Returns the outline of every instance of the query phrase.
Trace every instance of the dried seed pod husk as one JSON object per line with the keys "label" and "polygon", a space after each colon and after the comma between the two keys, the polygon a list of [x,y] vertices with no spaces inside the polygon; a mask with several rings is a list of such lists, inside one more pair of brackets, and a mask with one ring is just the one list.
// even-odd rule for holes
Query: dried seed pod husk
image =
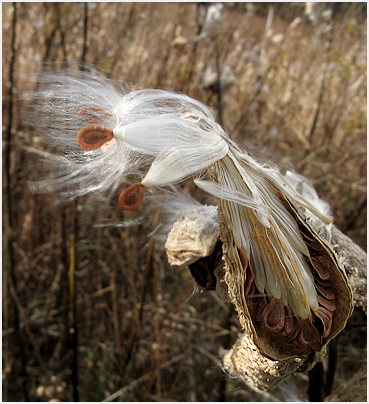
{"label": "dried seed pod husk", "polygon": [[[173,265],[184,266],[189,266],[191,273],[199,285],[207,290],[216,290],[223,301],[230,301],[225,283],[220,281],[224,277],[223,260],[221,259],[221,249],[219,228],[218,221],[218,208],[215,206],[199,206],[185,212],[180,215],[168,235],[165,247],[169,263]],[[211,261],[216,264],[211,268],[207,268],[205,272],[210,271],[212,279],[209,283],[207,274],[196,277],[195,272],[201,270],[198,266],[206,267],[209,263],[207,257],[213,257]],[[217,279],[213,283],[213,277]]]}
{"label": "dried seed pod husk", "polygon": [[346,273],[333,248],[332,244],[316,232],[312,222],[307,215],[304,215],[304,210],[289,201],[285,199],[290,206],[290,210],[299,226],[300,231],[312,238],[318,243],[314,244],[319,247],[319,257],[325,271],[330,273],[331,290],[333,290],[335,298],[334,302],[336,307],[333,314],[331,331],[327,337],[323,338],[322,346],[326,345],[330,339],[334,338],[345,326],[348,319],[352,313],[353,309],[353,297],[351,288]]}
{"label": "dried seed pod husk", "polygon": [[[301,232],[309,242],[306,244],[317,261],[315,267],[310,263],[312,273],[317,268],[317,276],[321,273],[321,277],[331,282],[335,298],[334,302],[335,308],[328,334],[322,335],[320,341],[312,337],[312,343],[306,345],[306,350],[302,344],[299,351],[296,345],[291,349],[272,333],[265,332],[265,327],[259,327],[251,316],[244,292],[244,270],[240,258],[234,236],[229,205],[224,199],[218,199],[218,213],[220,237],[223,244],[224,276],[222,280],[226,284],[230,299],[236,308],[239,320],[245,332],[252,336],[253,341],[263,355],[273,360],[284,360],[297,357],[305,358],[306,363],[314,361],[315,353],[321,351],[328,342],[343,329],[353,309],[351,289],[346,275],[330,243],[317,233],[308,215],[304,215],[304,208],[297,206],[283,195],[277,193],[276,195],[294,218]],[[212,173],[213,179],[222,185],[222,171],[215,163],[215,168]],[[299,336],[296,341],[306,342],[305,338]],[[321,324],[319,319],[315,324]],[[312,321],[316,316],[312,314]],[[327,332],[328,326],[324,326]],[[259,269],[253,268],[255,272]]]}
{"label": "dried seed pod husk", "polygon": [[220,238],[217,216],[217,206],[201,206],[195,208],[180,215],[169,234],[165,246],[169,263],[177,266],[189,265],[203,257],[207,257],[211,255],[214,250],[216,245]]}

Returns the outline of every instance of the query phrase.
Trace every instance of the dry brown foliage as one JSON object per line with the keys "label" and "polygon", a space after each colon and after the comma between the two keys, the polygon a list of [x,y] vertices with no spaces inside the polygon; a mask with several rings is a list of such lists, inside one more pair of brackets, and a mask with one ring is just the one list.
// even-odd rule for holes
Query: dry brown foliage
{"label": "dry brown foliage", "polygon": [[[85,61],[107,70],[112,78],[123,78],[142,88],[158,88],[182,92],[214,108],[222,125],[243,148],[288,168],[293,167],[312,181],[321,197],[331,204],[336,226],[365,249],[366,242],[366,5],[362,3],[320,3],[316,10],[318,21],[314,25],[305,17],[303,3],[267,4],[230,3],[223,6],[224,21],[213,36],[194,42],[204,22],[204,3],[88,3],[27,3],[3,3],[3,125],[5,152],[3,175],[3,401],[74,401],[101,401],[108,398],[123,401],[281,401],[306,400],[307,374],[300,374],[272,392],[258,393],[225,376],[217,365],[219,348],[230,348],[237,336],[239,325],[232,310],[211,293],[199,294],[188,303],[194,284],[188,270],[168,266],[162,245],[147,236],[160,222],[159,212],[151,212],[150,219],[129,227],[95,227],[99,211],[79,201],[78,227],[73,226],[73,205],[59,203],[57,195],[32,194],[27,185],[28,178],[46,175],[38,166],[43,152],[49,150],[40,133],[24,124],[27,102],[21,98],[23,92],[34,90],[36,84],[29,80],[29,72],[42,72],[43,62],[80,62],[85,48]],[[336,387],[360,368],[366,356],[365,327],[345,333],[339,340]],[[217,66],[228,66],[235,76],[232,83],[204,88],[202,78],[208,68],[217,73]],[[73,231],[78,228],[75,279],[75,317],[71,306],[69,274]],[[119,222],[124,218],[136,218],[135,213],[123,213],[116,204],[104,212],[105,217]],[[321,13],[330,7],[334,9],[330,19]],[[70,331],[74,325],[78,334],[76,339]],[[355,320],[362,320],[361,313],[355,313]],[[16,8],[16,21],[13,30],[13,16]]]}

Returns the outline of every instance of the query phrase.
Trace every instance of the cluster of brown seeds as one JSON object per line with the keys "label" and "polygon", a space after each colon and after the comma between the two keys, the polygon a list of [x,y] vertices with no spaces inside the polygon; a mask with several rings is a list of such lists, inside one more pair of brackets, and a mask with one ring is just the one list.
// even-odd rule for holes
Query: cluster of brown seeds
{"label": "cluster of brown seeds", "polygon": [[299,228],[310,254],[308,263],[312,273],[319,307],[315,312],[311,312],[311,317],[302,319],[294,314],[288,305],[284,305],[282,299],[269,297],[256,288],[254,271],[242,250],[238,250],[245,275],[244,291],[246,298],[246,303],[255,328],[258,335],[268,335],[268,339],[281,347],[291,355],[307,355],[311,349],[320,350],[323,344],[323,340],[328,337],[331,331],[333,314],[336,309],[334,288],[330,280],[331,276],[326,262],[327,258],[318,241],[300,223]]}
{"label": "cluster of brown seeds", "polygon": [[[274,344],[278,344],[291,355],[303,355],[308,354],[310,349],[319,350],[323,342],[323,338],[329,335],[333,312],[335,309],[334,300],[335,296],[333,291],[329,288],[329,304],[326,304],[330,309],[323,306],[326,299],[322,301],[318,287],[316,286],[318,297],[319,309],[309,318],[301,319],[300,317],[293,314],[291,309],[288,305],[284,305],[282,299],[269,297],[259,291],[254,282],[255,276],[252,268],[241,250],[240,249],[239,254],[244,267],[245,275],[245,293],[247,306],[255,328],[258,335],[268,335],[268,339],[274,340]],[[314,278],[314,283],[320,287],[321,279],[316,271]]]}
{"label": "cluster of brown seeds", "polygon": [[314,313],[317,318],[318,329],[323,338],[325,338],[329,336],[332,326],[332,322],[333,314],[336,309],[335,298],[336,298],[333,285],[330,279],[331,275],[326,262],[327,258],[322,251],[318,242],[312,237],[300,228],[304,240],[309,249],[311,266],[319,307]]}
{"label": "cluster of brown seeds", "polygon": [[[323,340],[329,336],[331,330],[333,314],[336,309],[335,300],[335,294],[330,279],[331,275],[325,264],[325,259],[317,241],[304,230],[299,228],[310,253],[310,267],[313,275],[319,308],[308,318],[303,319],[293,314],[291,309],[288,305],[284,305],[282,299],[270,297],[258,290],[255,283],[255,273],[242,249],[238,249],[239,256],[244,272],[244,291],[248,310],[258,335],[266,336],[271,343],[278,345],[290,355],[297,356],[309,354],[311,350],[320,350],[323,344]],[[189,265],[190,272],[198,285],[202,287],[204,291],[215,290],[216,282],[214,271],[222,256],[222,243],[219,242],[210,257],[204,257]]]}

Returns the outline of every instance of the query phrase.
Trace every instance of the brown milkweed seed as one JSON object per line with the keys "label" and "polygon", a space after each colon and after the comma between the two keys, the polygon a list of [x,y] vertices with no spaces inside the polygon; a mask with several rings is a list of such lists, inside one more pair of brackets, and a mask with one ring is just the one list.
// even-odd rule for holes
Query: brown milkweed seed
{"label": "brown milkweed seed", "polygon": [[113,139],[113,130],[109,128],[104,127],[100,126],[90,125],[85,127],[80,130],[77,136],[77,142],[79,146],[83,149],[88,151],[97,149],[107,142]]}
{"label": "brown milkweed seed", "polygon": [[134,210],[140,206],[145,195],[146,187],[140,183],[135,183],[122,192],[119,197],[119,204],[122,209],[129,211]]}

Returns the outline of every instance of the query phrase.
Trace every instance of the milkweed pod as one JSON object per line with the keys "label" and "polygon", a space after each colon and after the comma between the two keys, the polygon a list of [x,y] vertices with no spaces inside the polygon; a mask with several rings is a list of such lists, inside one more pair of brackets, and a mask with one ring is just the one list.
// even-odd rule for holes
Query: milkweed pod
{"label": "milkweed pod", "polygon": [[85,127],[80,130],[77,136],[77,142],[80,147],[85,150],[89,151],[97,149],[107,142],[113,139],[113,130],[102,126],[89,125]]}
{"label": "milkweed pod", "polygon": [[124,210],[131,211],[137,209],[141,204],[145,194],[146,187],[140,183],[135,183],[126,189],[120,194],[119,199],[119,203],[120,207]]}
{"label": "milkweed pod", "polygon": [[[288,360],[294,357],[298,357],[310,364],[312,352],[324,352],[325,345],[344,328],[353,308],[352,301],[352,293],[345,273],[329,243],[318,235],[308,221],[304,220],[299,214],[299,210],[291,201],[281,196],[285,205],[289,210],[303,236],[303,239],[307,244],[311,258],[319,257],[309,264],[314,278],[315,292],[318,297],[318,310],[311,310],[311,317],[302,319],[291,311],[288,305],[283,305],[282,300],[273,298],[264,306],[256,307],[253,311],[242,294],[244,281],[244,263],[235,245],[228,207],[223,200],[219,200],[218,212],[220,235],[224,249],[225,275],[221,281],[225,282],[232,301],[240,314],[239,319],[244,329],[253,335],[253,339],[261,354],[275,360]],[[295,326],[287,325],[292,330],[292,334],[284,329],[283,318],[287,308],[294,321],[298,320]],[[260,297],[254,297],[254,305],[259,303]],[[330,279],[325,279],[328,273]],[[262,295],[257,292],[256,296]]]}

